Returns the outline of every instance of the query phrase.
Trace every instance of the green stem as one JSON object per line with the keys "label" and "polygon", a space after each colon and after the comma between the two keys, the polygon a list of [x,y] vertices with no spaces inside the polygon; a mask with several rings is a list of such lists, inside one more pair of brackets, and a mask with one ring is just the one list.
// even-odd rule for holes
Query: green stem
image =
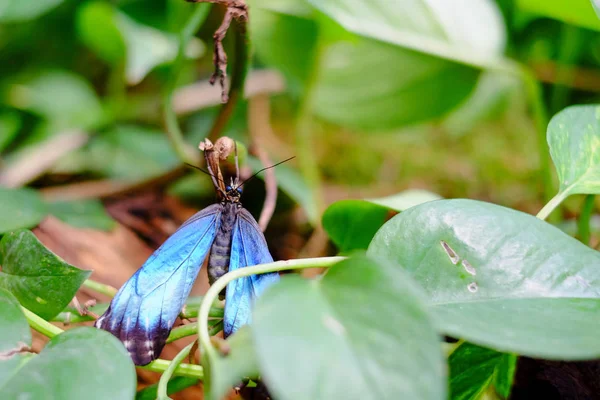
{"label": "green stem", "polygon": [[104,284],[88,279],[83,282],[83,286],[84,286],[104,295],[111,297],[111,298],[115,296],[117,292],[117,289],[111,286]]}
{"label": "green stem", "polygon": [[176,87],[177,81],[185,60],[185,50],[191,38],[205,20],[210,9],[210,4],[201,4],[196,7],[194,11],[179,34],[179,45],[178,52],[172,67],[170,77],[165,88],[163,99],[163,110],[167,134],[173,148],[182,162],[193,164],[197,164],[197,158],[196,153],[186,143],[181,130],[172,104],[173,96]]}
{"label": "green stem", "polygon": [[[182,363],[178,365],[175,369],[172,375],[183,376],[195,378],[199,379],[203,379],[204,375],[204,371],[202,366]],[[146,365],[137,367],[143,369],[163,373],[168,369],[172,362],[162,359],[158,359]]]}
{"label": "green stem", "polygon": [[[198,324],[194,323],[189,323],[191,324],[183,325],[173,329],[170,334],[165,343],[170,343],[184,337],[195,335],[197,332]],[[208,322],[210,327],[216,327],[223,321],[219,319],[212,319]],[[218,333],[220,329],[216,332]]]}
{"label": "green stem", "polygon": [[555,195],[539,212],[536,217],[545,221],[550,214],[551,214],[554,209],[560,205],[566,198],[569,194],[568,190],[564,190]]}
{"label": "green stem", "polygon": [[595,195],[591,194],[585,197],[583,205],[578,221],[578,236],[580,241],[586,245],[589,245],[590,241],[591,232],[590,225],[590,221],[595,205]]}
{"label": "green stem", "polygon": [[167,390],[168,383],[170,379],[179,365],[189,354],[195,343],[196,342],[192,342],[181,350],[173,359],[165,372],[164,372],[159,381],[157,395],[157,400],[169,400],[170,398],[168,397]]}
{"label": "green stem", "polygon": [[202,350],[209,359],[215,358],[217,354],[216,350],[212,345],[210,339],[210,334],[208,326],[208,317],[211,306],[222,290],[226,287],[228,283],[236,279],[252,275],[292,269],[300,269],[320,267],[329,267],[347,258],[337,256],[335,257],[330,257],[299,259],[295,260],[280,261],[241,268],[227,273],[217,280],[208,290],[200,306],[198,317],[198,326],[199,340],[202,347]]}
{"label": "green stem", "polygon": [[34,313],[24,307],[21,306],[21,310],[22,310],[29,324],[33,329],[47,337],[52,338],[57,335],[63,332],[63,330],[48,322]]}

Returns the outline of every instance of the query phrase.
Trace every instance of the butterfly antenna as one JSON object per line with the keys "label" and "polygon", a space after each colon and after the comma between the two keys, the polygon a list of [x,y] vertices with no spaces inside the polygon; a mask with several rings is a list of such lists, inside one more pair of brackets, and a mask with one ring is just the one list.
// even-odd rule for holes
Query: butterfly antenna
{"label": "butterfly antenna", "polygon": [[239,164],[237,148],[237,142],[234,141],[235,160],[236,176],[236,184],[238,184],[240,180],[240,175]]}
{"label": "butterfly antenna", "polygon": [[[213,181],[213,185],[214,185],[217,191],[221,192],[224,196],[226,195],[218,184],[219,179],[220,180],[218,176],[215,176],[212,172],[210,168],[211,167],[207,165],[209,171],[207,171],[197,166],[188,163],[184,163],[188,166],[195,169],[200,171],[210,176]],[[225,186],[225,182],[221,182],[224,184]]]}
{"label": "butterfly antenna", "polygon": [[238,186],[242,187],[241,186],[255,177],[262,172],[268,169],[273,168],[288,161],[289,161],[296,157],[294,156],[293,156],[289,158],[272,165],[267,167],[263,168],[255,173],[247,179],[238,185]]}

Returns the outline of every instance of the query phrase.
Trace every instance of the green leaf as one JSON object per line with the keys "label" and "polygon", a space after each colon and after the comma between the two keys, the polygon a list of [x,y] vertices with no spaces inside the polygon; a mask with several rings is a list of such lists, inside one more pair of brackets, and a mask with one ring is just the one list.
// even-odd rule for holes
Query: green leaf
{"label": "green leaf", "polygon": [[80,5],[77,11],[76,20],[76,27],[79,38],[102,59],[112,65],[118,64],[125,61],[126,51],[126,45],[123,37],[115,21],[117,14],[115,8],[108,3],[97,1],[89,1]]}
{"label": "green leaf", "polygon": [[84,398],[88,400],[121,399],[131,399],[135,397],[136,381],[135,368],[127,352],[119,340],[109,333],[102,330],[88,327],[78,327],[53,337],[40,354],[34,357],[0,389],[5,398],[18,398],[26,393],[32,398],[51,398],[65,400],[78,400]]}
{"label": "green leaf", "polygon": [[560,190],[565,196],[573,194],[600,194],[600,105],[586,105],[584,106],[571,106],[561,111],[552,118],[548,126],[547,137],[551,156],[556,167],[560,185]]}
{"label": "green leaf", "polygon": [[210,360],[210,379],[208,398],[216,400],[223,399],[232,387],[241,383],[244,378],[254,378],[258,376],[258,368],[256,360],[256,355],[249,326],[244,326],[238,330],[235,334],[228,338],[227,342],[229,350],[227,355],[219,358]]}
{"label": "green leaf", "polygon": [[355,42],[340,42],[330,45],[324,54],[319,78],[316,84],[314,109],[318,116],[333,123],[365,130],[389,131],[409,124],[413,124],[439,117],[455,107],[468,96],[475,86],[479,74],[478,70],[425,54],[373,40],[362,39]]}
{"label": "green leaf", "polygon": [[[189,387],[194,386],[198,384],[199,380],[195,378],[180,376],[176,376],[171,379],[168,383],[167,388],[167,394],[170,395],[176,393],[185,389]],[[136,393],[135,400],[156,400],[158,391],[158,384],[154,384],[146,387]]]}
{"label": "green leaf", "polygon": [[46,248],[35,236],[32,232],[25,230],[16,230],[5,235],[0,242],[0,253],[2,257],[2,271],[0,271],[0,287],[7,289],[17,298],[22,305],[46,320],[50,319],[62,311],[72,299],[84,280],[88,278],[91,272],[78,269],[68,264]]}
{"label": "green leaf", "polygon": [[560,0],[548,0],[544,1],[528,0],[518,0],[517,5],[521,10],[552,18],[570,24],[596,30],[600,30],[600,21],[594,10],[595,9],[594,0],[574,0],[570,1],[568,7],[565,7],[565,3]]}
{"label": "green leaf", "polygon": [[4,0],[0,6],[0,22],[4,23],[11,22],[20,22],[36,18],[47,12],[62,3],[64,0],[42,0],[33,2],[16,0]]}
{"label": "green leaf", "polygon": [[48,120],[55,131],[76,128],[86,129],[95,127],[103,118],[103,110],[99,100],[90,84],[80,76],[64,71],[41,71],[36,76],[22,78],[12,85],[8,93],[8,103],[14,107],[32,112],[44,117]]}
{"label": "green leaf", "polygon": [[452,400],[471,400],[480,399],[482,394],[487,391],[494,382],[497,375],[501,373],[505,364],[505,359],[513,357],[510,355],[500,353],[493,350],[477,346],[466,341],[453,351],[448,360],[450,372],[450,391]]}
{"label": "green leaf", "polygon": [[429,301],[439,330],[446,334],[501,351],[548,359],[590,359],[600,356],[600,343],[593,333],[600,329],[600,320],[595,317],[600,310],[600,254],[582,244],[553,226],[530,215],[495,205],[471,200],[439,200],[414,207],[394,217],[379,230],[369,247],[368,254],[390,260],[403,266],[429,294]]}
{"label": "green leaf", "polygon": [[106,211],[102,203],[99,200],[92,199],[86,200],[59,202],[48,203],[48,212],[61,220],[73,226],[80,228],[89,228],[108,231],[112,229],[116,226],[116,221],[111,218]]}
{"label": "green leaf", "polygon": [[47,214],[47,208],[37,191],[28,188],[14,189],[4,188],[0,187],[0,221],[0,234],[21,228],[29,228],[37,225]]}
{"label": "green leaf", "polygon": [[[19,304],[15,297],[9,292],[0,287],[0,318],[3,322],[0,325],[0,364],[7,359],[15,355],[25,347],[31,346],[32,340],[30,329],[26,319],[22,312]],[[0,387],[2,383],[0,380]]]}
{"label": "green leaf", "polygon": [[251,327],[260,370],[273,396],[281,400],[348,398],[373,399],[446,399],[446,383],[442,351],[417,286],[398,266],[359,256],[334,265],[322,279],[309,281],[296,276],[284,277],[281,282],[268,289],[257,301]]}
{"label": "green leaf", "polygon": [[407,190],[395,195],[377,199],[353,200],[343,200],[334,203],[327,208],[322,217],[322,224],[331,239],[343,254],[357,249],[366,249],[377,231],[391,215],[390,211],[403,211],[420,203],[440,199],[439,195],[423,190]]}

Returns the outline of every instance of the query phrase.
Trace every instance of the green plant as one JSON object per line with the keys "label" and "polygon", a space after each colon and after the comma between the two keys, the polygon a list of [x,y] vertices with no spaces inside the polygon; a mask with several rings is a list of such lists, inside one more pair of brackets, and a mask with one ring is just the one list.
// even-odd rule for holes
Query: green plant
{"label": "green plant", "polygon": [[[476,399],[509,397],[519,356],[568,361],[599,359],[600,257],[590,244],[594,196],[600,191],[600,105],[567,106],[547,122],[543,87],[528,67],[505,55],[512,31],[503,24],[510,14],[525,22],[534,13],[565,19],[577,33],[564,35],[570,42],[599,29],[600,23],[588,17],[594,3],[579,0],[566,17],[559,3],[518,1],[521,11],[508,12],[506,3],[480,0],[450,14],[441,3],[428,10],[423,2],[404,2],[391,9],[385,2],[296,1],[250,2],[249,38],[261,63],[281,69],[289,84],[289,101],[299,109],[291,118],[301,174],[286,166],[276,171],[281,190],[304,209],[309,225],[322,225],[341,256],[297,259],[239,269],[218,280],[203,298],[189,298],[184,315],[198,322],[173,329],[169,341],[197,335],[202,357],[201,365],[183,362],[195,347],[190,343],[171,361],[159,359],[142,368],[163,373],[159,383],[136,393],[135,369],[120,341],[103,331],[84,327],[57,328],[51,321],[78,323],[92,320],[67,306],[82,286],[111,297],[115,289],[88,279],[90,273],[73,267],[44,247],[30,230],[50,213],[77,226],[109,230],[115,225],[97,198],[61,200],[24,185],[43,186],[43,175],[100,176],[134,188],[181,175],[181,163],[196,163],[197,153],[191,149],[201,137],[227,135],[243,141],[244,117],[251,107],[242,97],[249,62],[244,21],[236,22],[227,44],[232,78],[228,104],[199,111],[188,120],[174,106],[180,81],[192,82],[194,63],[205,47],[194,36],[211,17],[210,7],[169,0],[164,21],[133,0],[117,6],[100,0],[76,4],[47,1],[34,10],[17,2],[0,12],[0,21],[39,36],[34,20],[47,11],[56,19],[47,22],[61,39],[60,14],[73,15],[79,43],[65,42],[65,48],[83,46],[103,65],[103,74],[84,76],[63,56],[60,71],[46,70],[43,54],[31,56],[34,69],[8,72],[3,78],[0,148],[3,152],[0,195],[0,393],[10,398],[26,392],[39,399],[51,394],[62,399],[99,398],[165,398],[202,380],[206,399],[220,399],[234,386],[264,381],[277,399],[344,398]],[[509,91],[515,79],[522,84],[537,136],[539,167],[536,172],[547,202],[536,217],[511,208],[477,200],[447,199],[429,191],[408,190],[389,197],[337,201],[323,211],[323,172],[317,167],[319,131],[330,124],[372,134],[363,141],[373,142],[408,125],[431,121],[471,123],[500,104],[498,92]],[[287,275],[256,302],[252,322],[225,341],[210,338],[220,330],[223,310],[215,299],[230,280],[251,274],[322,267],[327,270],[315,280]],[[562,218],[545,221],[570,195],[587,195],[575,232],[579,241],[553,224]],[[59,139],[71,130],[82,130],[80,145],[27,171],[22,168],[40,148],[60,152]],[[197,184],[197,177],[186,176],[171,190],[204,195],[212,189]],[[29,326],[51,339],[40,354],[29,353],[32,342]],[[568,63],[594,56],[580,50],[557,55]],[[16,39],[7,56],[18,58],[31,45]],[[550,104],[562,109],[565,92],[552,90]],[[452,15],[486,23],[470,25],[466,34]],[[153,88],[145,95],[128,89],[142,82]],[[549,154],[557,171],[559,188],[555,196]],[[166,135],[156,125],[152,118],[161,109]],[[377,160],[366,148],[370,143],[359,146],[361,158]],[[103,81],[103,97],[98,96],[91,82]],[[140,51],[152,39],[160,52]],[[334,143],[328,150],[336,156],[346,143]],[[263,167],[255,157],[248,157],[251,170]],[[474,101],[480,108],[475,115],[467,113]],[[101,313],[108,305],[100,303],[90,309]],[[482,80],[501,90],[482,89]],[[460,339],[456,344],[445,343],[444,336]],[[160,94],[162,109],[153,101]]]}

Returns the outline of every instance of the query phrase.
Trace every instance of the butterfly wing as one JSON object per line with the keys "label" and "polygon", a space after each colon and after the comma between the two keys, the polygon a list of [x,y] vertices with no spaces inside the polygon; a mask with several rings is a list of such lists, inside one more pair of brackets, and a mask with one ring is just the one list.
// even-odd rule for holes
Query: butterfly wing
{"label": "butterfly wing", "polygon": [[[275,272],[241,278],[231,282],[227,285],[224,318],[224,336],[228,336],[244,325],[250,322],[251,318],[250,313],[253,299],[259,296],[267,286],[278,281],[280,276]],[[243,208],[238,212],[233,234],[229,270],[230,272],[239,268],[265,263],[274,262],[270,253],[265,239],[258,225],[250,213]]]}
{"label": "butterfly wing", "polygon": [[221,204],[215,204],[200,211],[188,220],[153,253],[137,272],[124,284],[113,299],[107,311],[96,321],[95,326],[110,332],[123,342],[136,365],[145,365],[157,358],[160,354],[172,327],[189,293],[218,229],[222,208]]}

